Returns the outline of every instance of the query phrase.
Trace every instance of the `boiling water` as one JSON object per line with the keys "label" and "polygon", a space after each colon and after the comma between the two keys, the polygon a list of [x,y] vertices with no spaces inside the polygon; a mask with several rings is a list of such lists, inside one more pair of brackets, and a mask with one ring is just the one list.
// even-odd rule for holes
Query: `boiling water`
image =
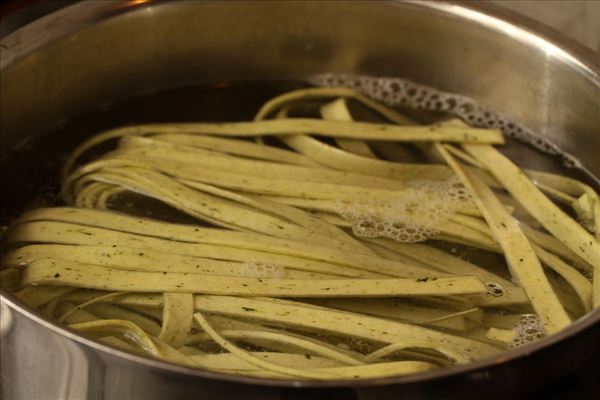
{"label": "boiling water", "polygon": [[[308,81],[312,84],[318,86],[345,87],[353,89],[371,98],[394,108],[413,110],[421,110],[459,117],[470,125],[476,127],[500,129],[506,137],[514,138],[535,148],[546,154],[559,156],[563,166],[569,169],[587,170],[577,158],[564,152],[556,145],[546,138],[537,134],[526,127],[511,120],[506,116],[483,107],[474,100],[468,97],[442,91],[407,80],[398,78],[383,78],[366,76],[331,74],[324,74],[311,77]],[[599,179],[592,177],[596,184],[600,183]]]}
{"label": "boiling water", "polygon": [[[119,126],[154,122],[231,121],[251,120],[262,104],[278,94],[308,86],[342,86],[351,88],[392,107],[397,108],[419,120],[442,115],[455,115],[475,126],[501,129],[509,137],[516,138],[503,149],[521,165],[554,172],[590,182],[589,177],[581,171],[579,161],[564,153],[554,144],[501,115],[480,107],[475,101],[464,96],[443,92],[402,79],[325,74],[311,77],[306,82],[296,81],[252,81],[211,83],[146,93],[116,102],[99,104],[94,110],[71,118],[58,120],[44,133],[23,139],[0,163],[2,170],[2,207],[0,211],[0,223],[4,224],[27,208],[57,204],[59,170],[70,150],[93,134]],[[402,161],[401,157],[388,149],[381,149],[378,155],[393,161]],[[414,158],[422,163],[423,157],[414,153]],[[434,114],[414,113],[419,110],[427,110]],[[100,147],[99,152],[106,151]]]}
{"label": "boiling water", "polygon": [[[228,121],[250,121],[262,104],[278,94],[307,86],[307,82],[260,81],[256,82],[223,82],[172,89],[140,95],[110,104],[102,104],[86,113],[57,123],[44,134],[25,140],[2,161],[2,198],[1,223],[5,225],[26,209],[60,204],[59,194],[59,171],[68,153],[79,143],[91,135],[118,126],[155,122]],[[510,139],[505,151],[522,165],[532,166],[585,180],[579,169],[580,165],[578,161],[563,153],[553,144],[503,116],[480,107],[472,99],[442,92],[404,80],[334,75],[319,75],[309,79],[308,84],[319,86],[346,86],[402,111],[422,122],[434,121],[443,115],[455,115],[475,126],[501,129]],[[389,213],[397,215],[399,210],[410,217],[399,224],[402,228],[385,222],[368,220],[370,203],[361,211],[360,205],[349,208],[340,203],[338,212],[355,223],[361,236],[381,235],[407,242],[421,241],[435,232],[436,214],[441,221],[456,208],[454,200],[466,194],[450,184],[450,190],[420,185],[411,189],[415,198],[421,198],[425,194],[432,201],[420,204],[411,198],[389,205]],[[184,223],[199,223],[187,216],[157,201],[137,196],[120,196],[119,209],[135,214],[156,217],[170,221]],[[438,242],[436,246],[491,270],[509,279],[502,256],[460,245]],[[422,161],[426,158],[410,145],[373,144],[373,150],[382,158],[394,161]],[[515,340],[508,347],[516,347],[538,339],[543,331],[537,317],[525,315],[517,324]],[[272,264],[246,263],[246,276],[274,278],[285,278],[285,268]],[[323,338],[344,348],[348,347],[365,352],[372,350],[369,343],[327,335]],[[502,296],[502,288],[491,285],[488,292],[490,296]],[[417,215],[433,215],[430,221],[424,223]],[[415,226],[419,229],[405,230],[407,226]],[[439,193],[446,193],[449,197],[439,197]],[[99,152],[108,150],[100,147]]]}
{"label": "boiling water", "polygon": [[355,200],[351,202],[338,201],[336,205],[336,212],[346,220],[351,222],[353,233],[360,237],[385,237],[399,242],[410,243],[422,242],[439,233],[438,228],[441,224],[449,219],[469,197],[464,188],[455,177],[442,181],[433,181],[419,180],[409,181],[405,190],[394,201],[371,199],[363,202]]}
{"label": "boiling water", "polygon": [[[112,103],[103,103],[88,112],[68,119],[58,120],[44,133],[22,139],[0,162],[2,173],[2,207],[0,211],[0,223],[4,224],[27,208],[57,204],[58,182],[59,171],[69,151],[86,138],[96,133],[118,126],[153,122],[232,121],[251,120],[256,112],[264,102],[281,93],[310,85],[321,86],[340,86],[349,87],[390,106],[397,108],[419,120],[439,117],[443,115],[455,115],[475,126],[499,128],[508,136],[519,140],[511,140],[503,150],[520,165],[558,173],[593,183],[580,167],[580,162],[572,157],[563,153],[554,144],[501,115],[481,107],[473,100],[463,96],[443,92],[405,80],[394,78],[380,78],[326,74],[311,77],[307,82],[293,81],[258,81],[222,82],[177,88],[143,94]],[[375,148],[380,157],[395,161],[414,161],[423,162],[424,158],[419,154],[393,153],[394,146]],[[428,110],[431,114],[424,114],[419,110]],[[408,155],[413,160],[405,160]]]}

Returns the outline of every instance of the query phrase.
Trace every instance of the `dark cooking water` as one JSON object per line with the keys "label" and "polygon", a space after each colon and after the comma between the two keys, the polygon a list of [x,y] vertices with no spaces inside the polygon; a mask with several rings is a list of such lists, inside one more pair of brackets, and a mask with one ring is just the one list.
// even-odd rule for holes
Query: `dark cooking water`
{"label": "dark cooking water", "polygon": [[10,153],[1,163],[2,179],[2,204],[0,218],[1,223],[5,224],[25,208],[31,208],[57,203],[56,195],[59,191],[59,171],[67,155],[75,146],[86,138],[102,131],[118,126],[150,122],[227,121],[250,120],[264,101],[285,91],[296,89],[307,85],[293,82],[247,82],[241,83],[219,82],[212,84],[172,89],[133,97],[114,104],[101,104],[95,109],[67,120],[42,135],[25,142]]}

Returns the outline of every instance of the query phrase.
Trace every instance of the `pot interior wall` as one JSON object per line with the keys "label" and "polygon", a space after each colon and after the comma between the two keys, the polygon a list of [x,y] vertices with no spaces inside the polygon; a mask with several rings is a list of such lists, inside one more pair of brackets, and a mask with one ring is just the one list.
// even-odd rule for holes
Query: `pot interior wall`
{"label": "pot interior wall", "polygon": [[[600,145],[597,83],[591,85],[590,72],[566,58],[559,49],[530,40],[525,33],[498,23],[493,27],[464,19],[473,12],[455,10],[455,16],[445,13],[438,7],[393,2],[235,2],[177,2],[149,3],[100,22],[48,44],[4,67],[1,85],[2,155],[26,136],[40,134],[67,118],[104,102],[172,86],[227,79],[298,79],[314,73],[332,72],[404,77],[445,90],[472,96],[493,110],[504,113],[534,130],[549,137],[566,151],[577,155],[596,176],[600,173],[600,162],[595,151]],[[62,11],[76,14],[77,7]],[[68,17],[57,23],[69,24]]]}

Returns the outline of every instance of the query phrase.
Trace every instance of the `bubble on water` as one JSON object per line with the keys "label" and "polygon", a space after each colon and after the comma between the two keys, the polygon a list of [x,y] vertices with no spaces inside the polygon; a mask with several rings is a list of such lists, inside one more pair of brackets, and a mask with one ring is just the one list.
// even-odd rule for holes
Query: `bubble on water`
{"label": "bubble on water", "polygon": [[500,285],[495,282],[486,282],[485,284],[487,288],[486,294],[485,295],[489,297],[500,297],[504,295],[504,290]]}
{"label": "bubble on water", "polygon": [[247,277],[259,278],[276,279],[284,279],[287,272],[285,266],[275,264],[260,262],[246,262],[242,264],[241,275]]}
{"label": "bubble on water", "polygon": [[553,143],[544,137],[537,135],[527,128],[513,122],[505,116],[482,107],[474,100],[468,97],[441,91],[403,79],[397,78],[334,74],[322,74],[309,77],[308,82],[316,86],[342,87],[351,88],[371,98],[394,108],[400,106],[414,109],[446,113],[460,118],[475,127],[499,129],[506,135],[530,144],[544,152],[554,155],[562,155],[567,166],[579,166],[578,162],[564,153]]}
{"label": "bubble on water", "polygon": [[545,332],[543,324],[537,315],[533,314],[522,314],[517,325],[514,329],[515,333],[515,337],[508,344],[508,348],[517,348],[532,343],[545,337]]}
{"label": "bubble on water", "polygon": [[340,200],[336,202],[336,212],[352,224],[352,229],[354,234],[361,237],[384,237],[400,242],[412,243],[424,241],[439,232],[440,225],[447,221],[454,212],[461,207],[472,204],[472,200],[466,190],[458,181],[455,176],[445,181],[435,181],[417,180],[408,182],[405,189],[392,199],[370,199]]}

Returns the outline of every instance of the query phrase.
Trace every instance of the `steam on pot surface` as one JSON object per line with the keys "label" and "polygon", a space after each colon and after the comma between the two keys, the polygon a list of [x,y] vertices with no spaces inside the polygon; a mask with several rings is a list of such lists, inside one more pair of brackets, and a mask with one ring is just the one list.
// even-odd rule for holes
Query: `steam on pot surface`
{"label": "steam on pot surface", "polygon": [[[240,115],[240,109],[213,107],[215,114],[176,120],[158,116],[153,123],[134,124],[129,119],[82,140],[63,162],[59,188],[48,190],[11,221],[3,235],[2,284],[29,306],[83,334],[120,349],[202,369],[247,376],[316,380],[372,378],[413,374],[466,363],[529,344],[557,332],[600,305],[600,202],[597,191],[569,174],[529,169],[504,154],[503,149],[519,140],[554,156],[561,150],[526,129],[464,97],[445,93],[400,79],[323,75],[310,78],[309,84],[221,83],[193,89],[214,100],[257,91],[261,101],[244,106],[254,115]],[[98,121],[109,115],[124,114],[138,99],[96,111]],[[83,138],[83,123],[68,122],[73,137]],[[578,166],[577,160],[564,156],[565,165]]]}

